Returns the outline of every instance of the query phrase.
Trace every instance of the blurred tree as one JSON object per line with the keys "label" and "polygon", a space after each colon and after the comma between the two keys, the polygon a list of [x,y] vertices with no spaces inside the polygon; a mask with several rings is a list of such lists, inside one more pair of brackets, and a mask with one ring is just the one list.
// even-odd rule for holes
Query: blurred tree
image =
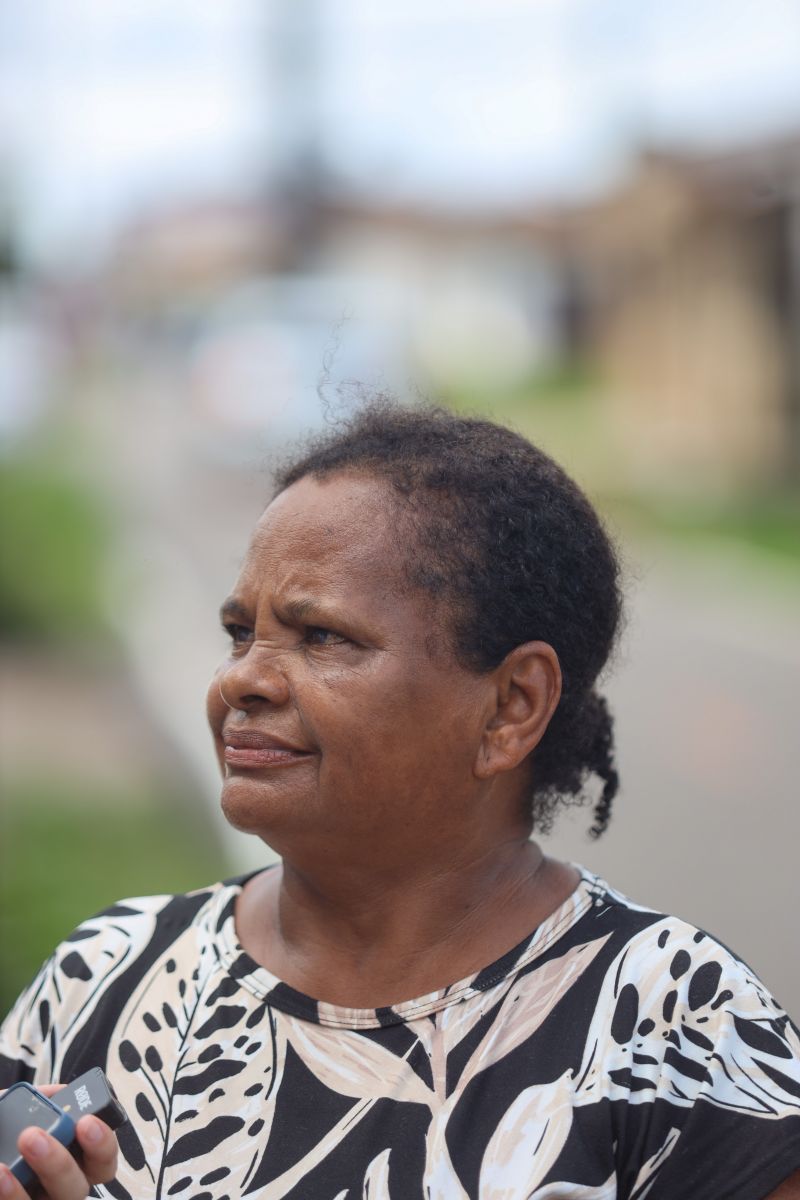
{"label": "blurred tree", "polygon": [[0,638],[5,640],[39,638],[57,642],[103,632],[105,625],[102,614],[102,572],[107,533],[105,521],[96,501],[78,484],[44,464],[23,458],[0,463],[0,491],[6,517],[0,541]]}

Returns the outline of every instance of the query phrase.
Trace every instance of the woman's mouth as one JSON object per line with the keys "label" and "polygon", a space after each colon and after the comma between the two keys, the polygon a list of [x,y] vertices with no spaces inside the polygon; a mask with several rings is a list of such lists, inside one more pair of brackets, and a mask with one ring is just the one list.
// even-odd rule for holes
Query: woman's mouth
{"label": "woman's mouth", "polygon": [[224,750],[224,760],[227,766],[248,769],[289,766],[302,762],[310,757],[310,753],[278,738],[256,730],[239,729],[227,731],[223,734]]}
{"label": "woman's mouth", "polygon": [[273,747],[261,749],[237,747],[226,744],[224,750],[224,760],[227,766],[254,769],[266,767],[286,766],[301,762],[309,758],[310,753]]}

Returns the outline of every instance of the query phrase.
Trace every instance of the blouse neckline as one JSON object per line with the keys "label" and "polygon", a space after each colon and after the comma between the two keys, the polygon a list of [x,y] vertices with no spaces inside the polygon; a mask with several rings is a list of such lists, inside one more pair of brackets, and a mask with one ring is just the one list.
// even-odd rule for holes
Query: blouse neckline
{"label": "blouse neckline", "polygon": [[221,966],[239,985],[260,1000],[292,1016],[331,1028],[361,1030],[411,1022],[434,1014],[489,990],[530,964],[560,938],[590,909],[605,888],[599,878],[578,865],[581,876],[577,887],[555,911],[515,947],[481,970],[439,990],[383,1008],[351,1008],[316,1000],[291,987],[251,958],[237,941],[234,918],[236,900],[249,876],[223,883],[210,904],[209,925],[214,950]]}

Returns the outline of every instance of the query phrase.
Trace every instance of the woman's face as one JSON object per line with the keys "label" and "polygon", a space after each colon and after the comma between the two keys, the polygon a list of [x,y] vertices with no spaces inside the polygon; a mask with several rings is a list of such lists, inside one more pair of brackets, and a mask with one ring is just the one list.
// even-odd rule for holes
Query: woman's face
{"label": "woman's face", "polygon": [[412,849],[422,856],[439,839],[458,837],[479,789],[473,770],[487,713],[487,679],[461,668],[448,651],[441,617],[433,601],[409,589],[402,574],[405,557],[412,552],[388,488],[377,480],[343,474],[317,480],[306,476],[278,496],[259,520],[238,579],[221,615],[232,643],[208,690],[208,714],[224,779],[221,805],[235,826],[259,834],[280,852],[328,846],[341,854],[367,844],[386,863]]}

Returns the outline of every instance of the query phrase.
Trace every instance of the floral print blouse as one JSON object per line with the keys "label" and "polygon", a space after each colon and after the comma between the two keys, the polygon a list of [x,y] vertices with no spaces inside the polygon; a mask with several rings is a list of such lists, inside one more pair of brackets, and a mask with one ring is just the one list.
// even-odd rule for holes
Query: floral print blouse
{"label": "floral print blouse", "polygon": [[117,1181],[95,1188],[95,1196],[130,1200],[565,1200],[760,1200],[800,1166],[800,1042],[797,1031],[749,968],[709,936],[677,919],[634,904],[585,870],[576,892],[521,944],[475,975],[429,995],[378,1010],[350,1009],[316,1001],[287,986],[247,956],[236,941],[233,906],[245,880],[228,881],[188,895],[127,899],[84,923],[61,945],[8,1016],[0,1037],[0,1083],[68,1081],[93,1065],[104,1067],[130,1118],[119,1132],[121,1151]]}

